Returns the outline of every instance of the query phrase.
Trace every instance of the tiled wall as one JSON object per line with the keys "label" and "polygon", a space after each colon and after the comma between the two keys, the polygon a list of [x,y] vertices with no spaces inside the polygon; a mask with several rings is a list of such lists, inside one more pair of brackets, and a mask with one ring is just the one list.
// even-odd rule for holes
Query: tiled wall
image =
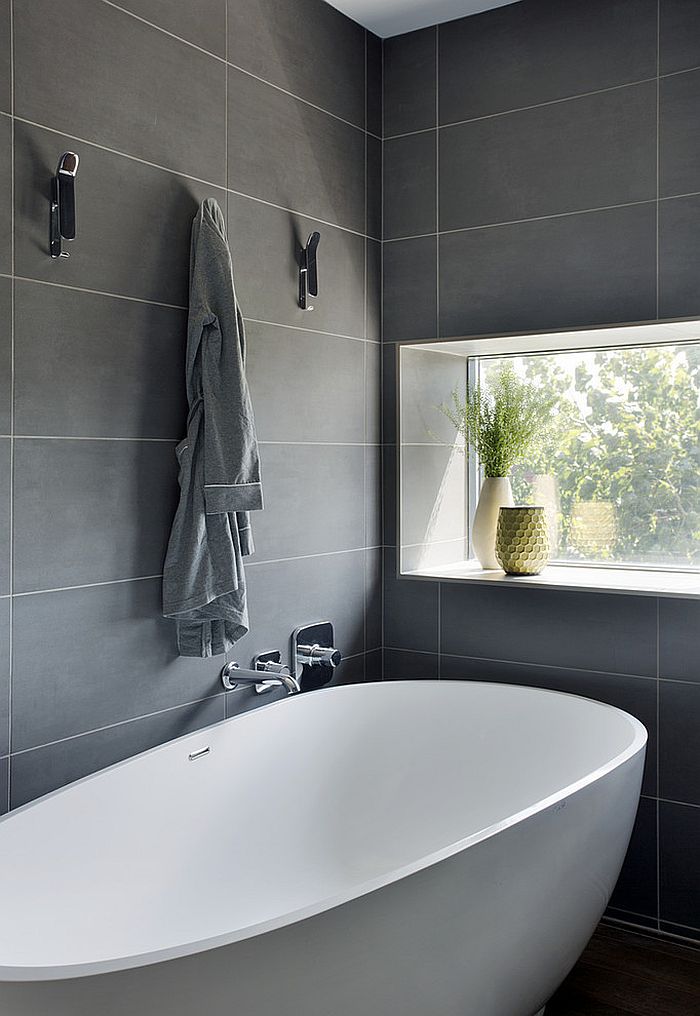
{"label": "tiled wall", "polygon": [[[183,433],[185,414],[183,374],[190,225],[200,199],[212,195],[227,212],[239,297],[247,322],[248,370],[261,444],[266,510],[254,517],[257,551],[247,569],[252,630],[234,654],[244,667],[260,649],[288,649],[290,633],[298,625],[328,616],[336,622],[337,643],[347,657],[337,679],[348,682],[375,675],[379,662],[381,582],[379,492],[381,46],[378,40],[319,0],[127,0],[0,0],[0,745],[0,810],[5,810],[110,762],[254,704],[252,693],[219,694],[222,658],[206,661],[176,659],[173,626],[160,617],[160,572],[177,494],[174,446]],[[69,260],[53,261],[47,256],[49,179],[63,150],[76,150],[82,158],[77,183],[78,234]],[[298,247],[318,227],[322,292],[311,315],[296,307]]]}
{"label": "tiled wall", "polygon": [[494,11],[385,42],[384,325],[385,676],[479,679],[535,684],[598,698],[636,713],[651,732],[641,808],[630,854],[610,912],[618,918],[691,938],[700,938],[700,611],[696,602],[599,594],[480,588],[395,579],[395,507],[394,340],[569,326],[700,314],[700,4],[688,0],[528,0]]}

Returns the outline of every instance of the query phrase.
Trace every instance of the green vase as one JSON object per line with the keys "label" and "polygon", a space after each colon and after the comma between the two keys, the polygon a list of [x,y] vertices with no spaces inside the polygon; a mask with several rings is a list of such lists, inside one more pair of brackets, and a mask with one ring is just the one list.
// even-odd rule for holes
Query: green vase
{"label": "green vase", "polygon": [[545,508],[541,506],[517,506],[513,507],[502,507],[499,512],[496,536],[496,557],[506,573],[514,575],[535,575],[540,573],[549,562],[550,552],[548,525]]}

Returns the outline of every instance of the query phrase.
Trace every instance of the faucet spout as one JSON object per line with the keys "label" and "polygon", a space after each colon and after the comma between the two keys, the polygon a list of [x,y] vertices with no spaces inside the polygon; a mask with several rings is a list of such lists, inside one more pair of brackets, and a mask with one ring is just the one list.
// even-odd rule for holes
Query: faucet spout
{"label": "faucet spout", "polygon": [[221,671],[221,679],[226,690],[234,690],[243,686],[254,686],[256,694],[264,694],[276,687],[284,687],[288,695],[300,693],[301,689],[299,682],[290,672],[289,668],[277,662],[269,661],[264,662],[260,661],[256,663],[256,669],[251,670],[242,668],[235,662],[227,663]]}

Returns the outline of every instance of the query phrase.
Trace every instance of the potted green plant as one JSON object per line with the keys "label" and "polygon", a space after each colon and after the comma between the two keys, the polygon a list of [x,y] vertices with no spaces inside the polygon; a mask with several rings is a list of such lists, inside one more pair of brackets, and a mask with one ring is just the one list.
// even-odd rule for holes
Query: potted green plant
{"label": "potted green plant", "polygon": [[496,529],[500,507],[514,506],[509,475],[514,464],[521,461],[546,428],[557,400],[539,387],[520,378],[509,361],[497,368],[488,386],[479,383],[461,393],[458,389],[453,390],[450,403],[439,407],[465,441],[465,454],[471,448],[475,450],[485,474],[472,527],[472,543],[475,554],[484,569],[496,569],[500,567],[495,555]]}

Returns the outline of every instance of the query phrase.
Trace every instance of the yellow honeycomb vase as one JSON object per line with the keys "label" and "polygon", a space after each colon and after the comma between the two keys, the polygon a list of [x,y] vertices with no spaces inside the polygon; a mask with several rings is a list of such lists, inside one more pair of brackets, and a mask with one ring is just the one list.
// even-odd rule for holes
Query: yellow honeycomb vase
{"label": "yellow honeycomb vase", "polygon": [[541,506],[500,507],[497,528],[495,553],[497,559],[507,574],[518,575],[535,575],[540,573],[549,562],[550,552],[547,518],[545,508]]}

